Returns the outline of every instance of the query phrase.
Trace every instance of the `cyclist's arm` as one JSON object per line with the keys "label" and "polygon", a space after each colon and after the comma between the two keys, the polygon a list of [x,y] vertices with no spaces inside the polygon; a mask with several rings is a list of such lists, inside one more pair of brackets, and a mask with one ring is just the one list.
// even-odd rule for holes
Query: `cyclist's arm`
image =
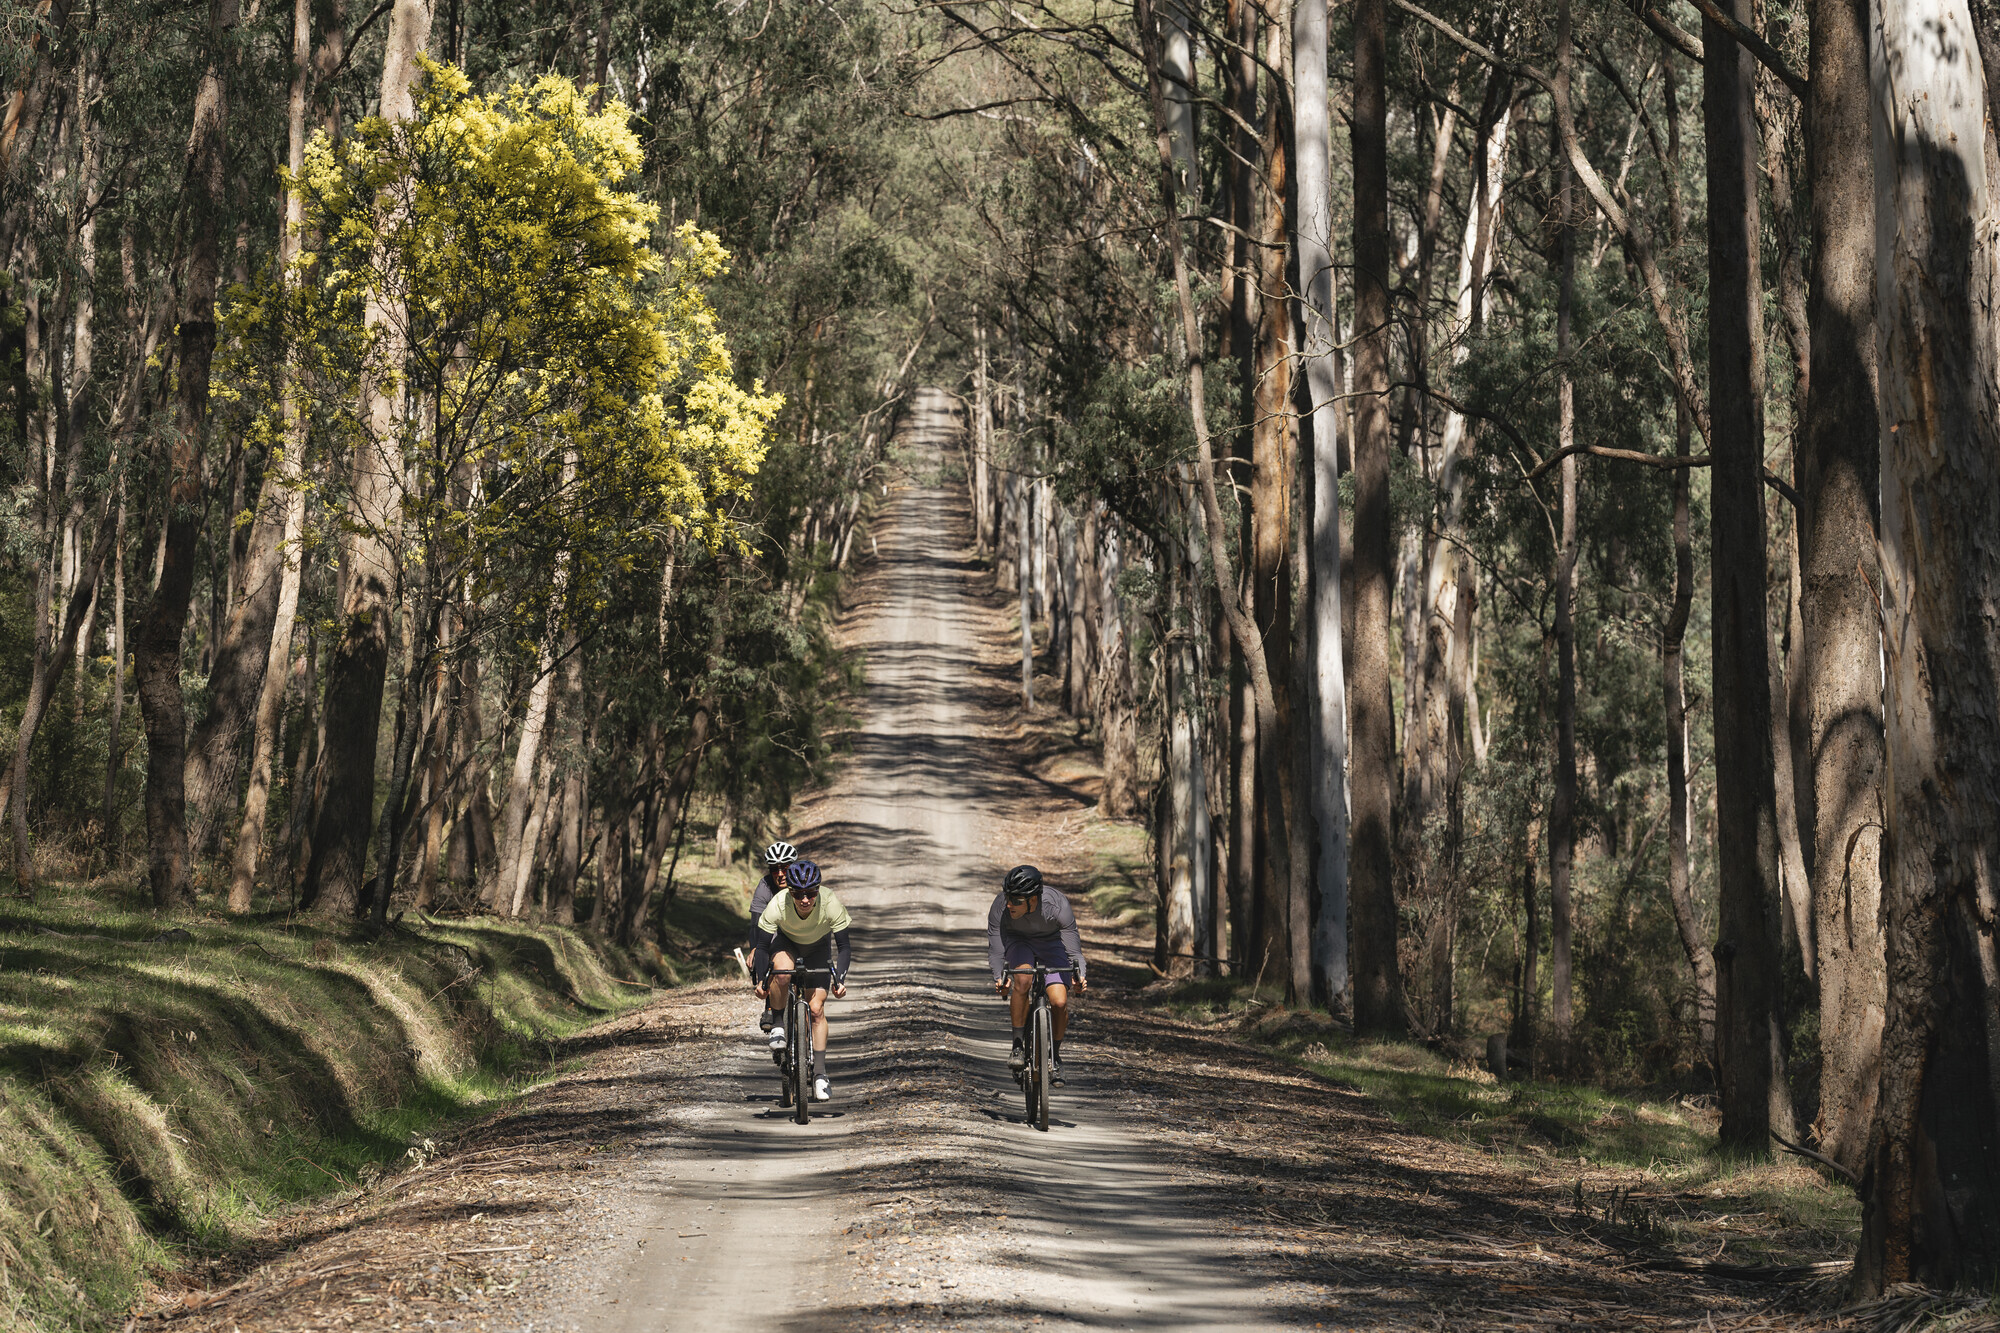
{"label": "cyclist's arm", "polygon": [[1003,897],[997,897],[989,911],[988,930],[989,964],[996,983],[1002,978],[1005,968],[1001,925],[1005,912]]}
{"label": "cyclist's arm", "polygon": [[1087,970],[1084,963],[1079,931],[1072,908],[1065,897],[1061,902],[1056,917],[1062,943],[1071,966],[1081,981],[1087,977]]}
{"label": "cyclist's arm", "polygon": [[760,932],[760,920],[776,891],[768,875],[758,881],[750,903],[746,946],[755,949],[761,942],[768,942],[769,937]]}
{"label": "cyclist's arm", "polygon": [[844,928],[833,932],[833,938],[835,957],[832,981],[835,986],[843,984],[851,962],[851,930]]}

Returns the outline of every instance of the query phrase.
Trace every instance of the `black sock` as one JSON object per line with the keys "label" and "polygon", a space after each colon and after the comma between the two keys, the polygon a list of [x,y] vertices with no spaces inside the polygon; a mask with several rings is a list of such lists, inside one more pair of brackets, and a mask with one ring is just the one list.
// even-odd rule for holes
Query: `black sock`
{"label": "black sock", "polygon": [[1025,1039],[1025,1026],[1016,1026],[1012,1028],[1013,1036],[1013,1040],[1015,1044],[1023,1044]]}
{"label": "black sock", "polygon": [[1059,1038],[1053,1041],[1053,1054],[1055,1059],[1060,1060],[1062,1051],[1062,1042]]}
{"label": "black sock", "polygon": [[826,1052],[822,1049],[815,1049],[812,1054],[813,1075],[816,1080],[826,1078]]}

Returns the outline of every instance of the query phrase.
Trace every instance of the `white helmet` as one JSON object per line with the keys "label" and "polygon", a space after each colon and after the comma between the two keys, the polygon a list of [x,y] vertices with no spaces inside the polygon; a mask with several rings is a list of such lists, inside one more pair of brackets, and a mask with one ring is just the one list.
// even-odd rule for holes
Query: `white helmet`
{"label": "white helmet", "polygon": [[793,845],[784,841],[775,841],[764,850],[764,858],[767,864],[774,867],[787,865],[797,860],[799,853]]}

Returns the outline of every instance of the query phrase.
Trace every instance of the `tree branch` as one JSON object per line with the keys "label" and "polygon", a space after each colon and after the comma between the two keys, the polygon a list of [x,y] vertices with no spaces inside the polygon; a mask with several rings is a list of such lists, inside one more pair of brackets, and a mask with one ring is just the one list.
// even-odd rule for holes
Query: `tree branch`
{"label": "tree branch", "polygon": [[1628,6],[1639,19],[1666,43],[1699,65],[1704,59],[1704,47],[1699,39],[1688,33],[1643,0],[1628,0]]}
{"label": "tree branch", "polygon": [[1809,85],[1807,80],[1792,70],[1783,57],[1761,35],[1737,22],[1711,0],[1689,0],[1705,17],[1747,50],[1794,93],[1802,102],[1806,99]]}

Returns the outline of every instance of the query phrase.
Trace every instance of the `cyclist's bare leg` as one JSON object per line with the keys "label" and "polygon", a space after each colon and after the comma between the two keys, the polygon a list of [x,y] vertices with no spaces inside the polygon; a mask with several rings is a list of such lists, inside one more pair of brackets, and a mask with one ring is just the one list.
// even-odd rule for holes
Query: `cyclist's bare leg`
{"label": "cyclist's bare leg", "polygon": [[769,994],[767,1002],[772,1009],[782,1016],[785,1010],[791,978],[787,975],[778,975],[782,972],[787,972],[795,966],[794,961],[786,951],[776,951],[772,958],[773,973],[769,979]]}
{"label": "cyclist's bare leg", "polygon": [[812,1016],[812,1047],[815,1052],[824,1053],[827,1047],[829,1029],[825,1011],[828,992],[824,987],[812,990],[809,1002]]}
{"label": "cyclist's bare leg", "polygon": [[1046,986],[1046,992],[1052,1012],[1052,1039],[1059,1044],[1063,1040],[1068,1021],[1067,1004],[1068,994],[1066,985],[1052,982]]}
{"label": "cyclist's bare leg", "polygon": [[1018,1030],[1026,1026],[1030,992],[1030,977],[1026,974],[1017,974],[1010,977],[1011,985],[1009,997],[1012,1026]]}

